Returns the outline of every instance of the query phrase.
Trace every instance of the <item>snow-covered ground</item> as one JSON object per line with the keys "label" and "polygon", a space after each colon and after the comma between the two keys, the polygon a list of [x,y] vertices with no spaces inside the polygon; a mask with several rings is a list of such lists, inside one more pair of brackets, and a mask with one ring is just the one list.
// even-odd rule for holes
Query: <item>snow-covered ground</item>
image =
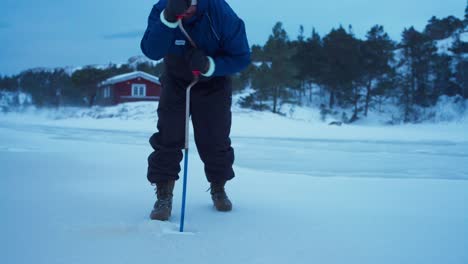
{"label": "snow-covered ground", "polygon": [[180,183],[176,188],[174,211],[170,222],[154,222],[147,219],[155,198],[152,187],[146,182],[146,159],[151,150],[147,142],[156,127],[155,103],[138,103],[97,110],[73,109],[35,113],[12,113],[0,116],[0,263],[295,263],[404,263],[413,264],[443,263],[468,264],[468,127],[467,122],[393,126],[369,124],[334,126],[302,118],[295,119],[234,108],[232,140],[236,151],[236,178],[227,187],[234,204],[233,213],[218,213],[212,208],[202,165],[194,148],[189,155],[189,185],[185,235],[177,233],[180,214]]}

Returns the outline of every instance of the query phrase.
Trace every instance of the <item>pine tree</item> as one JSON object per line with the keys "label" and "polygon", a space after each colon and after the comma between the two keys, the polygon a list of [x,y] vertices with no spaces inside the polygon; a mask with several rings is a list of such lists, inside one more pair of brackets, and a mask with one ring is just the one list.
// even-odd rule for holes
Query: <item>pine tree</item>
{"label": "pine tree", "polygon": [[455,77],[455,81],[459,88],[457,93],[461,95],[465,98],[468,98],[468,61],[466,57],[468,53],[468,43],[461,41],[460,36],[458,36],[455,41],[453,46],[451,50],[454,54],[454,61],[456,62]]}
{"label": "pine tree", "polygon": [[273,79],[271,67],[271,63],[267,62],[264,62],[252,72],[252,87],[256,90],[255,94],[251,95],[248,102],[244,102],[245,105],[250,105],[250,107],[256,110],[265,110],[269,108],[264,102],[270,99],[271,95],[272,87],[275,85]]}
{"label": "pine tree", "polygon": [[[295,52],[291,59],[293,64],[296,69],[296,74],[295,79],[297,79],[299,89],[300,93],[298,97],[302,103],[303,98],[306,94],[306,91],[308,88],[310,93],[312,82],[316,81],[316,77],[320,68],[318,65],[324,60],[319,58],[322,52],[321,47],[321,41],[320,37],[317,32],[313,28],[312,36],[306,40],[303,32],[303,28],[301,25],[299,35],[297,41],[290,42]],[[309,101],[311,99],[309,96]]]}
{"label": "pine tree", "polygon": [[20,82],[19,87],[25,92],[30,94],[32,98],[34,104],[38,106],[50,106],[54,100],[56,92],[50,84],[51,78],[51,73],[48,71],[40,69],[31,69],[21,73],[19,78]]}
{"label": "pine tree", "polygon": [[296,74],[294,77],[298,81],[299,85],[299,93],[296,97],[301,97],[305,91],[305,85],[308,73],[308,71],[305,67],[306,61],[305,55],[307,50],[304,33],[304,29],[302,24],[299,29],[299,34],[296,41],[290,42],[290,45],[295,51],[291,58],[291,63],[294,64],[297,69]]}
{"label": "pine tree", "polygon": [[233,91],[240,91],[248,87],[251,81],[251,77],[256,67],[252,64],[250,64],[246,69],[239,73],[232,76],[232,85]]}
{"label": "pine tree", "polygon": [[434,82],[433,80],[434,86],[433,93],[429,94],[432,105],[437,101],[440,96],[443,95],[453,96],[457,94],[461,94],[460,89],[453,81],[454,75],[451,69],[452,61],[452,57],[447,55],[436,55],[433,61],[433,74]]}
{"label": "pine tree", "polygon": [[270,94],[273,101],[273,106],[272,111],[277,114],[281,100],[288,99],[290,95],[289,87],[293,86],[294,78],[296,74],[296,69],[291,60],[296,51],[291,47],[287,33],[284,29],[281,22],[278,22],[273,28],[273,30],[264,48],[265,56],[267,60],[271,63],[271,79],[273,83]]}
{"label": "pine tree", "polygon": [[56,95],[51,97],[51,104],[57,107],[61,106],[65,102],[69,101],[67,102],[74,101],[70,98],[77,95],[76,90],[72,88],[71,77],[62,69],[57,69],[50,75],[50,88],[52,92]]}
{"label": "pine tree", "polygon": [[86,67],[74,72],[72,76],[72,81],[75,87],[81,91],[80,95],[85,98],[87,103],[90,107],[94,105],[94,101],[97,94],[98,84],[110,76],[103,70],[94,68],[95,67]]}
{"label": "pine tree", "polygon": [[367,34],[367,40],[362,43],[361,50],[361,60],[363,71],[362,80],[363,84],[366,88],[365,105],[364,115],[367,116],[370,104],[372,100],[373,92],[374,87],[378,86],[378,80],[381,79],[392,72],[390,65],[393,59],[393,50],[395,46],[393,42],[384,30],[383,26],[377,25],[370,29],[370,30]]}
{"label": "pine tree", "polygon": [[298,42],[303,43],[305,41],[304,30],[304,26],[302,25],[300,25],[298,38]]}
{"label": "pine tree", "polygon": [[264,55],[263,48],[262,46],[258,45],[253,45],[251,48],[251,60],[254,62],[265,61],[266,59]]}
{"label": "pine tree", "polygon": [[402,66],[406,67],[407,71],[402,78],[401,84],[403,89],[402,102],[404,106],[404,120],[407,122],[417,117],[411,116],[413,113],[412,109],[414,104],[425,106],[429,106],[429,97],[431,86],[429,79],[431,71],[431,62],[434,58],[437,50],[433,41],[428,36],[417,31],[412,27],[404,30],[403,37],[401,45],[403,52]]}
{"label": "pine tree", "polygon": [[353,83],[358,77],[360,73],[359,60],[359,41],[352,35],[348,33],[341,27],[339,29],[334,29],[324,38],[323,42],[324,54],[326,58],[326,62],[322,76],[322,83],[330,90],[329,108],[332,109],[337,98],[341,104],[345,102],[341,99],[348,97],[345,93],[349,93],[353,87]]}
{"label": "pine tree", "polygon": [[324,61],[322,41],[318,33],[313,29],[311,37],[306,40],[301,33],[298,37],[298,41],[292,43],[295,49],[295,53],[292,58],[292,62],[297,70],[295,78],[298,80],[301,93],[300,95],[301,101],[306,94],[306,91],[309,90],[309,94],[308,101],[311,102],[312,98],[312,83],[319,83],[321,71]]}
{"label": "pine tree", "polygon": [[456,80],[458,84],[461,88],[460,94],[466,99],[468,99],[468,61],[466,60],[462,60],[457,64],[456,69],[456,75],[455,73]]}
{"label": "pine tree", "polygon": [[439,40],[447,38],[451,36],[455,31],[463,28],[463,21],[453,16],[449,16],[443,19],[439,19],[433,16],[429,21],[425,28],[424,32],[430,39],[435,40]]}
{"label": "pine tree", "polygon": [[307,51],[306,56],[307,62],[305,66],[308,70],[308,77],[307,81],[308,81],[307,85],[309,90],[309,102],[312,102],[312,93],[313,83],[318,84],[323,84],[324,77],[324,71],[326,63],[326,57],[324,51],[323,45],[323,41],[319,35],[314,28],[312,32],[311,36],[307,41],[306,46],[307,44]]}
{"label": "pine tree", "polygon": [[11,91],[16,91],[19,89],[18,84],[18,77],[16,76],[9,77],[7,76],[0,77],[0,90]]}

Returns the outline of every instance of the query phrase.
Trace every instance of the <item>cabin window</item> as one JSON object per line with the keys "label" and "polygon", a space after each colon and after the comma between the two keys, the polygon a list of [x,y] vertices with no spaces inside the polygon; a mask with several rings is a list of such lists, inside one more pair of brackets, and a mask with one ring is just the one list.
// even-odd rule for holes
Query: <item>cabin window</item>
{"label": "cabin window", "polygon": [[132,96],[135,97],[142,97],[146,96],[146,85],[144,84],[133,84],[132,87]]}
{"label": "cabin window", "polygon": [[104,98],[108,98],[110,97],[110,93],[111,93],[110,87],[105,87],[103,91],[103,96]]}

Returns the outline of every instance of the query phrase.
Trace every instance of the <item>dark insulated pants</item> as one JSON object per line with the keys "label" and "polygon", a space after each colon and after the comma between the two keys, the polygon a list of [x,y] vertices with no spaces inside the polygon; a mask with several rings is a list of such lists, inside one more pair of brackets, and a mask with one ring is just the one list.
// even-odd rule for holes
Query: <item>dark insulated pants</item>
{"label": "dark insulated pants", "polygon": [[[229,77],[215,77],[207,81],[198,83],[191,91],[191,107],[190,111],[194,130],[195,141],[200,157],[204,164],[205,173],[209,182],[218,182],[231,180],[235,175],[232,167],[234,160],[234,151],[232,147],[230,138],[232,91],[231,81]],[[152,183],[169,180],[179,180],[180,164],[183,157],[182,151],[185,140],[185,123],[186,89],[189,83],[166,73],[161,77],[162,89],[159,105],[157,112],[159,117],[157,126],[158,130],[150,139],[150,143],[154,150],[148,157],[148,171],[147,178]]]}

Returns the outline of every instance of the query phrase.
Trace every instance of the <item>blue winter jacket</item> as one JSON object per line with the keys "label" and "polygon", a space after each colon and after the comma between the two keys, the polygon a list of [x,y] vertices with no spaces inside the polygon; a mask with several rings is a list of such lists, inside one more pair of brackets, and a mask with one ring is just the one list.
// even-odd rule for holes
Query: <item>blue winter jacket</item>
{"label": "blue winter jacket", "polygon": [[[198,47],[204,51],[206,55],[212,57],[215,63],[215,70],[212,76],[222,76],[231,75],[240,71],[250,64],[250,50],[246,35],[244,23],[224,0],[198,0],[197,11],[195,15],[188,20],[183,22],[185,28]],[[188,67],[188,62],[184,60],[186,51],[191,48],[191,45],[179,28],[170,28],[162,22],[160,17],[161,13],[166,7],[167,0],[161,0],[154,5],[148,20],[148,26],[141,43],[141,48],[144,54],[151,59],[156,60],[165,59],[166,67],[171,72],[178,71],[180,67]]]}

